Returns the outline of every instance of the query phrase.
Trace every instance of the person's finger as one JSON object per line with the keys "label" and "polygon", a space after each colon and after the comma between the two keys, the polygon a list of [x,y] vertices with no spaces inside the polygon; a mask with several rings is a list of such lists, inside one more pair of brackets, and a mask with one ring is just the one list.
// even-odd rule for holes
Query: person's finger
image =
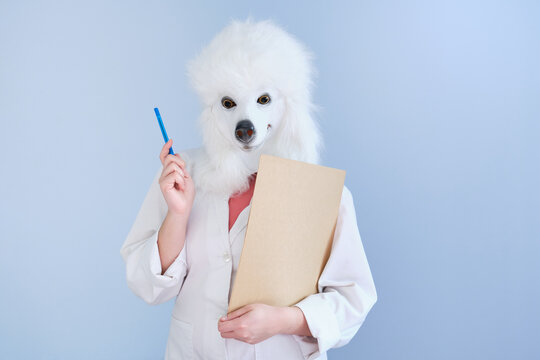
{"label": "person's finger", "polygon": [[179,185],[180,189],[180,190],[184,191],[185,189],[185,181],[183,175],[179,174],[178,172],[174,172],[174,176],[175,182]]}
{"label": "person's finger", "polygon": [[168,153],[165,157],[163,164],[165,166],[171,162],[177,163],[183,170],[185,167],[185,161],[177,154],[173,155],[169,154]]}
{"label": "person's finger", "polygon": [[160,153],[159,157],[162,164],[164,164],[164,161],[166,156],[169,152],[169,148],[172,147],[172,139],[169,139],[163,146]]}
{"label": "person's finger", "polygon": [[178,169],[176,169],[175,170],[174,165],[172,165],[165,169],[164,169],[161,175],[159,182],[163,182],[167,177],[176,172],[178,172]]}
{"label": "person's finger", "polygon": [[161,186],[166,188],[170,188],[175,185],[175,180],[174,171],[166,176],[163,176],[162,180],[160,182]]}
{"label": "person's finger", "polygon": [[185,187],[185,180],[182,174],[175,170],[176,171],[174,171],[170,173],[165,177],[168,184],[171,184],[178,183],[182,189]]}
{"label": "person's finger", "polygon": [[165,158],[163,164],[163,166],[164,168],[168,166],[169,164],[173,163],[177,165],[182,169],[185,169],[185,164],[183,163],[175,156],[168,154]]}
{"label": "person's finger", "polygon": [[244,328],[245,328],[245,320],[239,317],[234,319],[225,321],[220,321],[218,324],[218,330],[221,332],[226,332],[238,330]]}
{"label": "person's finger", "polygon": [[184,176],[184,172],[176,163],[172,162],[170,162],[162,172],[163,176],[166,176],[175,171]]}
{"label": "person's finger", "polygon": [[178,184],[179,189],[183,191],[185,190],[185,185],[184,178],[177,173],[178,172],[173,172],[164,178],[162,182],[161,181],[161,186],[165,188],[165,189],[169,189],[173,187],[177,187],[174,185]]}
{"label": "person's finger", "polygon": [[190,177],[190,175],[186,167],[182,168],[182,169],[184,172],[184,177],[187,179],[191,178]]}
{"label": "person's finger", "polygon": [[243,330],[242,329],[238,330],[230,331],[226,332],[222,332],[221,335],[224,338],[232,338],[248,343],[252,343],[248,340],[252,338],[252,337],[249,331]]}
{"label": "person's finger", "polygon": [[233,331],[230,331],[228,332],[222,332],[221,335],[223,338],[236,338],[240,337]]}
{"label": "person's finger", "polygon": [[226,318],[223,320],[227,321],[233,319],[242,315],[252,310],[250,306],[248,305],[246,305],[241,308],[234,311],[226,315]]}

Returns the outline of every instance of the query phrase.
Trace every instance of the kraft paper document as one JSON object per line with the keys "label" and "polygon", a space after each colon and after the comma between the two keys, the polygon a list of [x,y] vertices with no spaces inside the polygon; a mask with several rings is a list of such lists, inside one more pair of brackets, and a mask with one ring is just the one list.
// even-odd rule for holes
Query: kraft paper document
{"label": "kraft paper document", "polygon": [[291,306],[311,294],[318,292],[318,280],[330,254],[345,178],[345,171],[328,167],[262,154],[260,159],[243,248],[229,303],[228,313],[250,303],[263,303],[275,306]]}

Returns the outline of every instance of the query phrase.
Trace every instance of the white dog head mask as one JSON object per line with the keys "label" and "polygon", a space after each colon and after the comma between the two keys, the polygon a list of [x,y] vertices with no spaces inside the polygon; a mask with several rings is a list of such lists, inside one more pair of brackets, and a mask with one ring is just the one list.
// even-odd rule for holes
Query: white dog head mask
{"label": "white dog head mask", "polygon": [[246,190],[248,183],[248,177],[257,170],[258,160],[261,153],[314,163],[318,163],[322,143],[319,129],[311,114],[316,108],[310,99],[315,71],[312,65],[313,56],[300,42],[269,20],[257,22],[248,19],[244,21],[233,21],[214,38],[188,65],[188,76],[203,105],[203,110],[199,120],[205,149],[209,160],[205,176],[201,174],[199,181],[205,182],[204,186],[211,187],[218,175],[221,189],[229,193]]}

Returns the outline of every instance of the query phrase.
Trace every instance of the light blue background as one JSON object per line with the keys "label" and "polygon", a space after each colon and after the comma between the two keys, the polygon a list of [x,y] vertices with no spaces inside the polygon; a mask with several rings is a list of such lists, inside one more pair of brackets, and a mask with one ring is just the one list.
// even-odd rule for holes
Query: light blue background
{"label": "light blue background", "polygon": [[185,77],[185,63],[232,18],[274,19],[314,51],[319,72],[314,98],[323,109],[320,117],[326,145],[322,164],[347,170],[346,183],[353,193],[360,230],[380,298],[352,343],[328,353],[334,359],[540,359],[539,173],[540,7],[536,1],[459,1],[287,2],[283,1],[202,3],[109,1],[63,2],[0,1],[0,154],[1,158],[0,355],[2,359],[157,359],[163,357],[172,302],[153,308],[129,291],[119,250],[133,222],[157,167],[162,140],[152,109],[159,106],[176,150],[198,146],[202,141],[195,124],[200,106]]}

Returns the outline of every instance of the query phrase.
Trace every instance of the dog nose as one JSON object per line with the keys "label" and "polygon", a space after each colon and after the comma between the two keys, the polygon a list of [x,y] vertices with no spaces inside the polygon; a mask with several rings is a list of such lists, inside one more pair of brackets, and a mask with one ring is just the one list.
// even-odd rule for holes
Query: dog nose
{"label": "dog nose", "polygon": [[253,140],[255,136],[255,128],[253,124],[250,120],[242,120],[237,123],[237,125],[235,131],[236,138],[241,142],[247,144]]}

